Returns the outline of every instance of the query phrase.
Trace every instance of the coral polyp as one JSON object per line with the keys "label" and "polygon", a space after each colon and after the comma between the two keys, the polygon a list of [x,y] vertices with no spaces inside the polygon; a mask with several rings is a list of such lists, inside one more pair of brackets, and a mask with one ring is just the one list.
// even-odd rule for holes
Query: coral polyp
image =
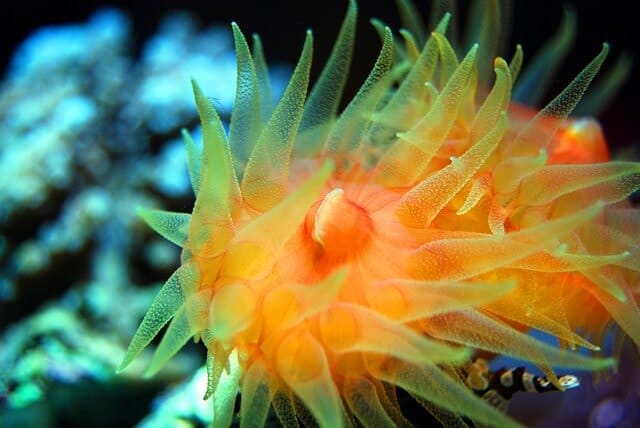
{"label": "coral polyp", "polygon": [[[314,420],[322,427],[337,427],[357,423],[367,426],[410,425],[396,400],[396,387],[406,391],[443,421],[463,423],[461,417],[492,426],[512,426],[518,423],[475,394],[460,372],[471,363],[475,349],[534,362],[557,389],[564,389],[552,368],[567,367],[596,371],[613,367],[613,358],[574,352],[578,346],[597,354],[612,321],[640,345],[640,315],[637,304],[639,216],[625,199],[640,186],[640,164],[610,160],[600,128],[593,120],[568,118],[607,56],[607,46],[543,109],[535,112],[510,100],[524,57],[519,46],[510,61],[494,57],[496,4],[476,2],[482,30],[461,56],[445,35],[451,16],[446,13],[425,41],[419,19],[412,15],[400,43],[388,28],[375,22],[383,43],[380,53],[362,88],[339,114],[338,109],[354,46],[356,4],[351,1],[332,54],[308,96],[313,36],[308,31],[299,61],[282,98],[274,107],[260,38],[254,37],[252,52],[237,24],[233,26],[238,68],[237,93],[228,135],[214,109],[196,82],[192,84],[204,134],[201,152],[185,132],[190,176],[196,199],[192,214],[140,209],[140,215],[157,232],[183,248],[182,264],[163,286],[133,338],[120,369],[124,369],[168,322],[168,327],[147,370],[151,376],[193,336],[207,347],[208,388],[205,398],[213,397],[214,427],[231,424],[237,394],[241,393],[240,426],[263,426],[271,407],[284,427]],[[541,342],[526,334],[530,327],[556,336],[559,347]],[[406,16],[412,5],[401,1]]]}

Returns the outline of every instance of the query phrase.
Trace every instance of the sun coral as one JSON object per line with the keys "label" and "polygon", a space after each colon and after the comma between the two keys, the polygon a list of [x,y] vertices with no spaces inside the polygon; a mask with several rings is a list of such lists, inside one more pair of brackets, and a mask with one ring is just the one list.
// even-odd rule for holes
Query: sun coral
{"label": "sun coral", "polygon": [[[302,53],[281,101],[274,108],[260,38],[254,37],[252,53],[238,25],[232,24],[238,60],[237,92],[228,137],[216,112],[195,81],[192,85],[204,132],[202,154],[185,132],[190,175],[196,200],[192,215],[144,209],[139,214],[160,234],[183,248],[182,264],[160,291],[134,337],[120,369],[124,369],[171,319],[147,371],[151,376],[192,337],[207,347],[208,397],[213,397],[214,427],[231,424],[237,392],[241,392],[240,426],[263,426],[271,406],[285,427],[314,420],[324,427],[339,427],[357,421],[365,426],[410,425],[397,405],[395,387],[405,390],[438,416],[447,412],[448,423],[461,422],[461,415],[488,425],[513,426],[516,422],[473,394],[454,370],[468,363],[475,349],[532,361],[558,386],[552,366],[597,370],[612,367],[612,359],[586,356],[566,348],[584,347],[596,352],[612,319],[640,345],[640,317],[637,306],[639,214],[625,200],[640,184],[640,164],[609,160],[603,136],[595,121],[567,119],[607,56],[607,45],[563,91],[538,113],[509,101],[524,56],[518,46],[510,63],[494,55],[500,25],[495,3],[476,2],[478,30],[470,39],[475,41],[461,58],[445,35],[451,16],[446,13],[427,39],[409,1],[399,1],[409,29],[398,44],[388,27],[375,23],[384,44],[371,73],[344,111],[337,113],[354,46],[356,6],[352,0],[332,54],[307,98],[313,35],[308,31]],[[557,336],[560,347],[539,342],[525,333],[531,327]]]}

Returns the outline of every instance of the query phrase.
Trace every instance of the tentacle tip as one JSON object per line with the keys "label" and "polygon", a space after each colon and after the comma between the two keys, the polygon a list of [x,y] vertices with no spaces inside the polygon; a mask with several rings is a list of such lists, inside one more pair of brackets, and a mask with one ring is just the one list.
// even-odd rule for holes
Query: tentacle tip
{"label": "tentacle tip", "polygon": [[149,379],[153,377],[158,371],[157,367],[151,366],[148,368],[147,368],[143,374],[143,378],[145,379]]}
{"label": "tentacle tip", "polygon": [[128,351],[124,356],[121,362],[115,370],[116,374],[119,374],[123,372],[131,363],[134,360],[137,355],[131,355]]}
{"label": "tentacle tip", "polygon": [[135,207],[135,209],[136,215],[140,218],[145,221],[147,221],[147,219],[152,210],[149,208],[144,207],[144,206],[139,205]]}
{"label": "tentacle tip", "polygon": [[190,78],[192,89],[196,97],[203,95],[203,92],[196,78],[192,76]]}
{"label": "tentacle tip", "polygon": [[600,64],[602,64],[608,55],[610,48],[610,46],[608,42],[603,42],[602,44],[602,48],[600,52],[597,57],[602,57],[600,60]]}
{"label": "tentacle tip", "polygon": [[507,64],[506,60],[501,57],[496,57],[494,60],[494,68],[508,68],[508,64]]}
{"label": "tentacle tip", "polygon": [[628,301],[628,297],[627,296],[622,290],[618,289],[614,291],[616,292],[615,293],[614,296],[618,301],[622,303],[626,303]]}

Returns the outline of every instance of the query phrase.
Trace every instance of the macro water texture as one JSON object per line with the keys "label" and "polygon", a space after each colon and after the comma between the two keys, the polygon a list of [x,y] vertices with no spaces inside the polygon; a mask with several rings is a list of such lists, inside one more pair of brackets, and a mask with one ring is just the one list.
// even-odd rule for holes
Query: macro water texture
{"label": "macro water texture", "polygon": [[[427,25],[410,1],[397,1],[404,28],[399,31],[373,19],[382,46],[370,73],[352,100],[342,97],[354,48],[358,9],[351,0],[330,57],[312,65],[314,34],[300,35],[302,50],[295,69],[268,63],[259,36],[247,38],[239,26],[201,28],[189,13],[170,14],[134,54],[133,29],[126,15],[115,9],[97,11],[86,23],[40,29],[17,48],[0,89],[0,173],[12,179],[0,181],[0,427],[106,426],[394,426],[555,426],[628,427],[640,424],[637,347],[640,342],[638,299],[640,218],[631,198],[640,186],[640,164],[611,152],[595,117],[628,79],[632,61],[619,53],[605,61],[610,49],[607,44],[555,98],[544,95],[575,36],[575,15],[568,9],[558,30],[535,56],[512,43],[503,31],[507,13],[498,2],[473,1],[469,11],[456,11],[453,2],[435,2]],[[500,395],[498,384],[512,386],[514,375],[554,392]],[[314,82],[309,77],[311,68],[322,70]],[[470,16],[460,35],[462,15]],[[499,371],[522,366],[526,371]]]}

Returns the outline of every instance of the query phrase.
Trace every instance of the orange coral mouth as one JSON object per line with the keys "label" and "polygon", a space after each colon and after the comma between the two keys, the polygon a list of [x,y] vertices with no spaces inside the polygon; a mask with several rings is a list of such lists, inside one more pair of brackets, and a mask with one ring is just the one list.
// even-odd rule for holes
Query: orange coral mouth
{"label": "orange coral mouth", "polygon": [[317,245],[318,257],[325,257],[335,262],[343,261],[349,254],[355,254],[363,250],[370,240],[373,232],[373,223],[366,209],[360,205],[348,199],[343,189],[339,188],[328,192],[322,200],[318,201],[310,208],[305,220],[305,230]]}

